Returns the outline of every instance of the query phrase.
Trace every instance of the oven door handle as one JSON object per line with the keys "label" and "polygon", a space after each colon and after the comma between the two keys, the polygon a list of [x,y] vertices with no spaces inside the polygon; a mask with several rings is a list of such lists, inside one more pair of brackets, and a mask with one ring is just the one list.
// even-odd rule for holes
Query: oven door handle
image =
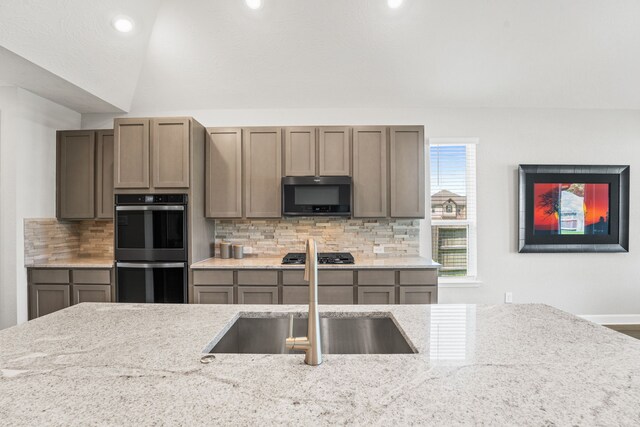
{"label": "oven door handle", "polygon": [[116,211],[185,211],[185,206],[181,205],[157,205],[159,206],[152,205],[148,206],[116,206]]}
{"label": "oven door handle", "polygon": [[171,263],[137,263],[117,262],[115,267],[126,268],[136,268],[140,269],[159,268],[186,268],[186,263],[179,262]]}

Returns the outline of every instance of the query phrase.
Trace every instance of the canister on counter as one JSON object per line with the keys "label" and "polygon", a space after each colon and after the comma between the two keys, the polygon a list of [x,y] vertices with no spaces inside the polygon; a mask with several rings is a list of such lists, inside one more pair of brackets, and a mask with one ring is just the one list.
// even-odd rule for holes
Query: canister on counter
{"label": "canister on counter", "polygon": [[233,257],[236,259],[242,259],[244,256],[244,250],[243,245],[239,244],[234,244],[233,247]]}
{"label": "canister on counter", "polygon": [[220,245],[220,256],[222,259],[226,259],[231,258],[231,243],[227,242],[221,242]]}

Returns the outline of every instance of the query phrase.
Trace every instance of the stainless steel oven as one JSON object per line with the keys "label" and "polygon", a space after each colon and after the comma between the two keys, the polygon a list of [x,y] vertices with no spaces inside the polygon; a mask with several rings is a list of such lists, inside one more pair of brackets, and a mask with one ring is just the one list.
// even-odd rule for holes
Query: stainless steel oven
{"label": "stainless steel oven", "polygon": [[187,261],[187,206],[187,195],[183,194],[151,195],[140,195],[120,194],[115,196],[115,247],[114,256],[117,261]]}
{"label": "stainless steel oven", "polygon": [[187,303],[187,262],[165,262],[151,263],[129,262],[116,262],[117,276],[116,300],[120,302],[133,303]]}

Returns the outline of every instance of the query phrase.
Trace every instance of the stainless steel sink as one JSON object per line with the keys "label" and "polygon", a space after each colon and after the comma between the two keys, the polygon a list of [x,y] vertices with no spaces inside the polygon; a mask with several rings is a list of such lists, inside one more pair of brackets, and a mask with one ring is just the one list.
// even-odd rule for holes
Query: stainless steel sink
{"label": "stainless steel sink", "polygon": [[[321,332],[322,352],[326,354],[411,354],[415,352],[405,339],[393,320],[389,317],[363,317],[348,318],[324,317],[320,318]],[[289,319],[285,317],[279,318],[267,318],[239,317],[229,330],[213,347],[210,353],[280,354],[296,354],[304,352],[290,351],[285,348],[285,339],[288,335],[289,329]],[[304,336],[307,331],[307,318],[295,318],[293,328],[293,336]]]}

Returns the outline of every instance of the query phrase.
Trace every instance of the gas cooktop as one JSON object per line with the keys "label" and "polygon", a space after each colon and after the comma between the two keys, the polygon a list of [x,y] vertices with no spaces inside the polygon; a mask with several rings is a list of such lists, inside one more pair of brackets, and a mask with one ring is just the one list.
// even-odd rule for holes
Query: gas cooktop
{"label": "gas cooktop", "polygon": [[[354,260],[353,256],[349,253],[318,253],[318,264],[354,264]],[[305,264],[306,260],[306,253],[289,253],[285,255],[282,261],[282,264]]]}

